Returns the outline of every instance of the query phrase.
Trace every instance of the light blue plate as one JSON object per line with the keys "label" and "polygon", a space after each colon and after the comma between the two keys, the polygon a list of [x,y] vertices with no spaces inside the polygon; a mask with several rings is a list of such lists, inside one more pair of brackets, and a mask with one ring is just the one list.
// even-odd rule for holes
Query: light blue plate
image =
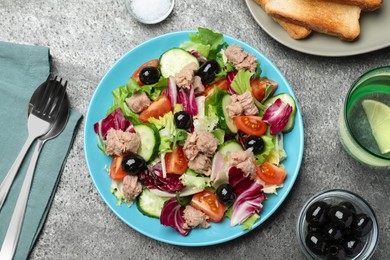
{"label": "light blue plate", "polygon": [[[105,117],[107,109],[112,105],[113,99],[111,91],[119,86],[124,85],[135,70],[142,64],[149,60],[158,58],[163,53],[173,47],[177,47],[184,41],[190,40],[188,36],[189,32],[185,31],[163,35],[148,41],[136,47],[118,60],[106,74],[95,91],[88,110],[85,127],[84,141],[86,161],[93,181],[100,195],[114,213],[132,228],[149,237],[170,244],[186,246],[204,246],[222,243],[246,234],[249,231],[242,231],[240,226],[230,227],[229,219],[225,218],[221,223],[213,223],[209,229],[193,229],[188,236],[182,236],[175,229],[161,225],[159,219],[146,217],[139,212],[135,204],[129,208],[125,205],[116,206],[117,200],[110,192],[111,181],[104,167],[110,165],[110,157],[104,155],[97,147],[97,139],[93,129],[94,123]],[[272,195],[264,202],[260,220],[252,228],[258,227],[275,212],[287,196],[296,180],[300,168],[304,146],[304,133],[301,113],[297,103],[297,111],[295,125],[292,131],[285,135],[284,143],[288,158],[283,162],[288,173],[284,187],[278,190],[278,195]],[[273,63],[260,52],[244,43],[228,36],[224,36],[225,41],[230,45],[234,43],[241,46],[250,53],[254,54],[261,63],[262,75],[279,83],[277,93],[287,92],[296,99],[291,88],[285,78]]]}

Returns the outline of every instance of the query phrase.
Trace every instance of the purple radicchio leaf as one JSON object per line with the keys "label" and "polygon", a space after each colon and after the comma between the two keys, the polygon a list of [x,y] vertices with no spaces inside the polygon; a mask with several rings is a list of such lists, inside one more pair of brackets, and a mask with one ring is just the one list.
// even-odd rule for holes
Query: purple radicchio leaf
{"label": "purple radicchio leaf", "polygon": [[176,229],[181,235],[186,236],[190,231],[190,229],[187,229],[183,227],[185,220],[183,216],[184,214],[184,207],[181,206],[178,202],[176,198],[170,198],[164,205],[161,212],[160,219],[160,223],[163,225],[172,227]]}
{"label": "purple radicchio leaf", "polygon": [[267,122],[271,126],[270,128],[270,132],[273,136],[283,130],[283,128],[287,125],[289,117],[292,111],[292,107],[288,104],[283,102],[279,97],[270,107],[268,107],[263,116],[263,121]]}
{"label": "purple radicchio leaf", "polygon": [[229,93],[233,95],[233,94],[237,94],[237,93],[231,86],[231,84],[237,74],[237,72],[236,71],[232,71],[227,74],[227,84]]}
{"label": "purple radicchio leaf", "polygon": [[167,97],[169,99],[171,106],[173,112],[174,110],[174,106],[177,102],[178,96],[177,86],[173,78],[171,76],[168,80],[168,87],[164,92],[164,93]]}
{"label": "purple radicchio leaf", "polygon": [[233,166],[229,171],[228,175],[229,177],[229,182],[234,188],[236,192],[237,197],[233,205],[233,210],[230,225],[233,226],[244,223],[243,222],[250,216],[255,213],[259,214],[262,208],[262,202],[264,201],[265,197],[263,190],[263,186],[254,180],[249,177],[245,177],[243,171]]}
{"label": "purple radicchio leaf", "polygon": [[105,140],[108,130],[112,128],[116,130],[120,130],[125,131],[132,133],[135,133],[134,127],[130,121],[126,120],[121,109],[117,108],[105,118],[99,121],[94,124],[94,130],[96,134],[98,134],[101,139]]}

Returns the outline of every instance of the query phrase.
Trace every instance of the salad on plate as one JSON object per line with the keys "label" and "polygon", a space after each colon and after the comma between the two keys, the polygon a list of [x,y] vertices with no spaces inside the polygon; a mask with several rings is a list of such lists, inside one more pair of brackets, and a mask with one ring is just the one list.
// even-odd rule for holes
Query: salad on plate
{"label": "salad on plate", "polygon": [[143,64],[130,76],[126,84],[113,90],[113,105],[108,108],[106,116],[94,124],[94,130],[97,136],[99,149],[106,155],[112,158],[107,170],[112,181],[111,187],[107,187],[118,200],[118,205],[136,206],[145,216],[159,219],[161,224],[172,227],[185,237],[194,228],[212,228],[211,223],[221,222],[224,217],[230,218],[230,226],[242,225],[242,230],[249,230],[260,218],[263,205],[270,194],[277,194],[277,189],[282,187],[287,175],[282,163],[287,157],[283,145],[283,135],[293,129],[297,110],[294,98],[288,93],[275,94],[279,84],[262,74],[261,65],[253,54],[249,53],[237,44],[226,44],[222,34],[200,27],[197,32],[188,34],[190,41],[183,42],[179,47],[168,49],[158,57]]}

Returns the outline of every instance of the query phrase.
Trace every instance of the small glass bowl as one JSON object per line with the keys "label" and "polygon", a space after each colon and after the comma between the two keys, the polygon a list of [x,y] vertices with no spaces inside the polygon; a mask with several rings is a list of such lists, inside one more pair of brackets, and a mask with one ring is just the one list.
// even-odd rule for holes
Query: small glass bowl
{"label": "small glass bowl", "polygon": [[316,259],[314,260],[326,259],[326,257],[314,254],[307,246],[305,240],[307,233],[308,224],[306,221],[306,213],[310,205],[318,201],[324,201],[332,205],[345,201],[352,203],[355,208],[357,213],[364,213],[372,219],[373,227],[369,234],[366,235],[362,240],[364,245],[360,253],[352,257],[348,257],[345,259],[369,259],[373,254],[377,245],[379,237],[379,232],[378,223],[374,212],[370,205],[361,197],[349,191],[338,189],[333,189],[320,192],[316,194],[307,201],[303,207],[298,217],[296,232],[297,238],[302,251],[308,259]]}
{"label": "small glass bowl", "polygon": [[[173,9],[175,4],[175,0],[166,0],[162,1],[160,0],[156,1],[160,6],[157,5],[150,7],[147,6],[149,2],[144,0],[125,0],[125,4],[128,11],[132,16],[136,20],[144,24],[156,24],[161,22],[167,18],[171,13]],[[134,6],[137,6],[137,9],[141,8],[143,12],[138,13]]]}

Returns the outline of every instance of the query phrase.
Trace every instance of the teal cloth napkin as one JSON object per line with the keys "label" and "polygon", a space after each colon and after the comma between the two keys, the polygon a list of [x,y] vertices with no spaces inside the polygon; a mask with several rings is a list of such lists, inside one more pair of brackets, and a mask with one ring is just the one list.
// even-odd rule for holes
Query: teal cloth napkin
{"label": "teal cloth napkin", "polygon": [[[4,42],[0,42],[0,182],[3,180],[23,145],[28,135],[27,124],[27,108],[30,97],[36,88],[47,79],[50,72],[49,51],[47,47],[24,45]],[[69,151],[72,145],[82,115],[71,109],[68,122],[63,132],[56,138],[46,142],[39,157],[32,185],[19,241],[14,259],[26,259],[32,249],[46,219],[49,210]],[[35,147],[35,142],[31,147],[22,164],[8,196],[0,212],[0,246],[2,245],[22,184],[30,159]]]}

